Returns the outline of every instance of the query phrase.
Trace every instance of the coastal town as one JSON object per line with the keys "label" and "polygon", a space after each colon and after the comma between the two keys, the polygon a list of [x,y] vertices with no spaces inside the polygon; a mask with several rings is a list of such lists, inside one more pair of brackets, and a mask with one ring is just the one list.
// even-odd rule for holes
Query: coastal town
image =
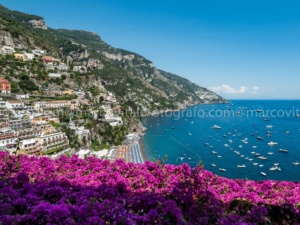
{"label": "coastal town", "polygon": [[[62,155],[77,155],[81,158],[92,156],[108,160],[122,159],[128,162],[143,163],[145,158],[139,144],[140,136],[134,129],[131,134],[129,130],[124,129],[124,118],[121,114],[122,107],[118,102],[115,95],[105,89],[103,85],[94,88],[94,90],[88,91],[80,89],[64,88],[64,90],[56,90],[46,85],[39,86],[37,91],[33,91],[25,93],[12,93],[13,80],[8,76],[0,78],[0,151],[5,151],[15,155],[22,154],[40,156],[47,156],[52,158],[56,158]],[[43,66],[43,70],[47,71],[47,75],[48,79],[59,79],[69,76],[70,68],[67,64],[49,55],[43,50],[35,49],[30,52],[24,51],[22,46],[0,46],[0,57],[21,62],[42,62]],[[118,133],[114,141],[103,140],[98,134],[97,129],[105,134],[106,130],[118,129],[122,130],[121,134]],[[73,66],[72,71],[86,71],[88,68],[81,66]],[[34,81],[38,75],[28,71],[28,80]],[[98,127],[99,124],[103,125]]]}

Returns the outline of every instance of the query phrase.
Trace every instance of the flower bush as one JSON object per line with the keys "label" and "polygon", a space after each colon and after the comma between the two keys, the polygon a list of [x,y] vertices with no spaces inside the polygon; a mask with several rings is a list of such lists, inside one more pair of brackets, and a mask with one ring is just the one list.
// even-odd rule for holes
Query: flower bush
{"label": "flower bush", "polygon": [[70,158],[63,156],[55,160],[46,157],[14,156],[1,152],[0,157],[0,224],[61,224],[65,225],[74,224],[178,224],[300,224],[300,184],[295,182],[263,181],[259,182],[247,180],[224,178],[198,167],[192,169],[186,164],[179,166],[148,162],[141,164],[126,163],[120,159],[112,162],[91,157],[84,160],[74,156]]}

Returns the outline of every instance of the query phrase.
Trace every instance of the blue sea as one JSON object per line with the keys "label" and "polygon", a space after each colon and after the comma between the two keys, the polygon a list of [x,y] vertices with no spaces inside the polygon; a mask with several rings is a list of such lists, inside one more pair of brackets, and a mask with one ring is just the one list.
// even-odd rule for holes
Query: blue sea
{"label": "blue sea", "polygon": [[[152,117],[143,118],[142,122],[147,129],[146,134],[142,139],[147,159],[152,161],[167,156],[166,163],[170,164],[179,165],[183,163],[187,163],[194,168],[201,160],[206,169],[224,177],[257,180],[263,180],[270,179],[277,180],[300,181],[300,165],[296,166],[292,162],[300,162],[300,120],[297,116],[300,112],[300,101],[286,100],[236,100],[229,104],[205,104],[189,107],[185,110],[167,113]],[[274,166],[274,162],[279,164],[275,167],[281,169],[269,170]],[[214,124],[222,128],[220,129],[213,129]],[[245,168],[238,168],[237,165],[245,165]],[[220,168],[226,169],[226,172],[219,171]],[[278,149],[284,149],[289,152],[282,152]],[[269,145],[270,141],[278,144]],[[264,140],[258,140],[257,137],[261,137]],[[265,157],[265,160],[258,157]],[[265,173],[265,176],[260,173]]]}

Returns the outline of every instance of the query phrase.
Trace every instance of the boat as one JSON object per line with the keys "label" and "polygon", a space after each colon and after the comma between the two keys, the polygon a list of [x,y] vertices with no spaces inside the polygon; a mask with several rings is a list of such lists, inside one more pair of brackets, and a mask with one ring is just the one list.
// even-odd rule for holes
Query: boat
{"label": "boat", "polygon": [[298,166],[300,163],[298,162],[293,162],[293,165]]}
{"label": "boat", "polygon": [[268,144],[269,146],[273,146],[278,145],[278,144],[279,143],[270,141]]}
{"label": "boat", "polygon": [[254,166],[257,166],[259,164],[257,163],[253,163]]}
{"label": "boat", "polygon": [[253,154],[253,155],[257,153],[252,151],[251,154]]}
{"label": "boat", "polygon": [[192,158],[188,158],[189,162],[191,159]]}
{"label": "boat", "polygon": [[217,166],[213,163],[212,162],[211,166],[215,167]]}
{"label": "boat", "polygon": [[256,146],[252,146],[253,149],[254,147],[254,149],[258,147]]}
{"label": "boat", "polygon": [[225,147],[229,147],[229,145],[228,144],[224,144]]}
{"label": "boat", "polygon": [[188,134],[191,135],[193,134],[189,132]]}
{"label": "boat", "polygon": [[203,145],[208,146],[209,146],[209,143],[206,143]]}
{"label": "boat", "polygon": [[237,147],[241,148],[244,146],[240,145]]}
{"label": "boat", "polygon": [[184,158],[185,157],[180,157],[178,158],[182,161]]}
{"label": "boat", "polygon": [[257,157],[262,160],[267,160],[267,158],[262,156],[259,156],[261,157]]}
{"label": "boat", "polygon": [[253,159],[251,158],[247,159],[250,161],[253,161]]}
{"label": "boat", "polygon": [[275,153],[271,152],[266,153],[269,155],[273,155]]}
{"label": "boat", "polygon": [[265,119],[264,117],[264,121],[270,121],[270,118],[266,117]]}
{"label": "boat", "polygon": [[273,163],[274,166],[278,166],[280,164],[278,163]]}
{"label": "boat", "polygon": [[260,173],[264,176],[266,176],[266,173],[262,172]]}
{"label": "boat", "polygon": [[226,172],[226,169],[223,168],[219,168],[220,171],[225,172]]}
{"label": "boat", "polygon": [[219,155],[216,157],[221,158],[223,157]]}
{"label": "boat", "polygon": [[243,165],[237,165],[238,168],[245,168],[246,167],[245,164],[241,164]]}
{"label": "boat", "polygon": [[261,164],[260,163],[259,167],[263,167],[265,165]]}
{"label": "boat", "polygon": [[211,128],[216,129],[220,129],[223,128],[217,125],[213,125],[213,127]]}
{"label": "boat", "polygon": [[300,114],[297,114],[296,117],[299,118],[300,118]]}
{"label": "boat", "polygon": [[276,167],[272,167],[271,166],[270,171],[272,171],[276,170]]}
{"label": "boat", "polygon": [[259,136],[255,139],[259,140],[263,140],[263,138]]}
{"label": "boat", "polygon": [[258,109],[257,108],[256,112],[260,112],[259,113],[263,111],[264,110]]}
{"label": "boat", "polygon": [[290,131],[286,131],[285,134],[290,134]]}
{"label": "boat", "polygon": [[254,156],[260,156],[260,154],[259,153],[255,153]]}
{"label": "boat", "polygon": [[266,125],[266,128],[270,128],[269,129],[274,127],[271,125]]}
{"label": "boat", "polygon": [[226,135],[223,135],[224,138],[226,138]]}
{"label": "boat", "polygon": [[246,107],[243,108],[246,110],[248,110],[248,108]]}
{"label": "boat", "polygon": [[213,154],[217,154],[218,153],[214,151],[210,152]]}
{"label": "boat", "polygon": [[284,153],[288,153],[288,150],[284,149],[279,149],[279,151]]}

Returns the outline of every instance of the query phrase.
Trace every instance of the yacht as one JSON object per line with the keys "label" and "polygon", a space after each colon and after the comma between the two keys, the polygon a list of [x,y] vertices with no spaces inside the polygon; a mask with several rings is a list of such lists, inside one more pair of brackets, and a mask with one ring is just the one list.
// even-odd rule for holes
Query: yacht
{"label": "yacht", "polygon": [[260,154],[259,153],[255,153],[254,156],[260,156]]}
{"label": "yacht", "polygon": [[260,173],[264,176],[266,176],[266,173],[262,172]]}
{"label": "yacht", "polygon": [[265,165],[261,164],[260,163],[259,167],[263,167]]}
{"label": "yacht", "polygon": [[270,128],[269,129],[274,127],[271,125],[266,125],[266,128]]}
{"label": "yacht", "polygon": [[280,164],[278,163],[273,163],[274,166],[278,166]]}
{"label": "yacht", "polygon": [[300,163],[298,162],[293,162],[293,165],[298,166]]}
{"label": "yacht", "polygon": [[241,164],[243,165],[237,165],[238,168],[245,168],[246,167],[245,164]]}
{"label": "yacht", "polygon": [[268,144],[269,146],[273,146],[278,145],[278,144],[279,143],[270,141]]}
{"label": "yacht", "polygon": [[221,127],[216,125],[212,125],[214,126],[211,128],[216,129],[221,129]]}
{"label": "yacht", "polygon": [[279,151],[284,153],[288,153],[288,150],[284,149],[279,149]]}
{"label": "yacht", "polygon": [[258,135],[257,140],[263,140],[263,138],[259,136]]}
{"label": "yacht", "polygon": [[217,154],[218,153],[214,151],[210,152],[213,154]]}
{"label": "yacht", "polygon": [[257,166],[259,164],[257,163],[253,163],[254,166]]}
{"label": "yacht", "polygon": [[215,167],[217,166],[213,163],[212,162],[211,166]]}
{"label": "yacht", "polygon": [[263,156],[259,156],[261,157],[257,157],[262,160],[267,160],[267,158]]}
{"label": "yacht", "polygon": [[271,152],[266,153],[269,155],[273,155],[275,153]]}
{"label": "yacht", "polygon": [[226,172],[226,169],[223,168],[219,168],[220,171],[225,172]]}
{"label": "yacht", "polygon": [[223,157],[219,155],[216,157],[221,158]]}

